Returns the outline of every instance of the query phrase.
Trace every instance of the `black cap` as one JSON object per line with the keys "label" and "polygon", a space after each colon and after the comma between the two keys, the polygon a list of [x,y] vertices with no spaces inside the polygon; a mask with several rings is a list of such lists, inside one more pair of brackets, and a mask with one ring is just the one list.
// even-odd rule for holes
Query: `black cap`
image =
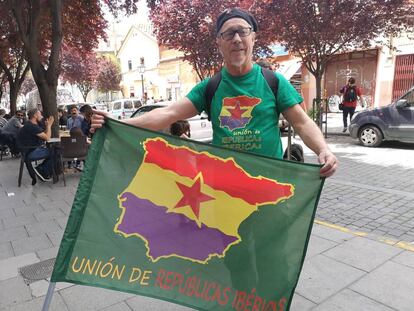
{"label": "black cap", "polygon": [[257,32],[257,28],[258,28],[256,19],[249,13],[241,9],[237,8],[230,8],[232,9],[227,9],[222,13],[218,16],[216,23],[216,34],[218,34],[221,28],[226,21],[233,18],[241,18],[248,22],[252,28],[254,32]]}

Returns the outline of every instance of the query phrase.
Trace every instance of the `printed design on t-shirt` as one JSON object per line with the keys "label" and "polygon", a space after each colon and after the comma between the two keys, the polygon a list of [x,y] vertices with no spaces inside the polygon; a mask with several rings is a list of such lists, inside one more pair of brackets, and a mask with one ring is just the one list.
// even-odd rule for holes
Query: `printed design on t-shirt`
{"label": "printed design on t-shirt", "polygon": [[251,97],[243,95],[242,96],[232,97],[227,97],[223,99],[223,103],[221,111],[219,117],[221,127],[226,127],[232,131],[241,128],[245,128],[250,121],[252,117],[252,111],[256,105],[262,102],[260,98]]}

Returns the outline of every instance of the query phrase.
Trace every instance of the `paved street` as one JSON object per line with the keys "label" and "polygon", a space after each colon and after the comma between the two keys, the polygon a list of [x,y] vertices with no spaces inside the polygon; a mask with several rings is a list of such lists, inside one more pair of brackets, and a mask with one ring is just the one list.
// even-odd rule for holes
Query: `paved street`
{"label": "paved street", "polygon": [[[291,310],[296,311],[316,310],[320,311],[351,310],[378,311],[412,310],[414,303],[414,205],[414,144],[388,143],[380,148],[373,149],[363,147],[348,136],[330,134],[327,140],[342,164],[335,176],[327,180],[321,198],[304,266]],[[60,182],[56,184],[38,182],[35,186],[30,186],[30,179],[25,169],[21,188],[17,187],[19,160],[6,157],[0,164],[0,310],[40,310],[48,284],[48,280],[25,281],[18,269],[55,257],[65,226],[79,179],[79,173],[67,174],[67,188]],[[155,310],[190,310],[180,306],[138,296],[91,287],[75,286],[71,284],[58,284],[52,303],[51,310],[104,310],[108,311]],[[341,130],[340,115],[330,115],[328,119],[329,132],[337,134]],[[316,162],[316,158],[305,148],[306,162]]]}
{"label": "paved street", "polygon": [[[346,135],[334,135],[330,134],[327,139],[330,146],[340,161],[340,167],[337,173],[326,181],[317,213],[318,220],[324,221],[351,229],[364,232],[398,241],[414,242],[414,144],[407,144],[395,142],[387,142],[378,148],[368,148],[359,145],[358,140],[353,139]],[[340,115],[337,114],[328,119],[329,131],[336,133],[342,130]],[[317,162],[310,150],[306,150],[306,161]]]}

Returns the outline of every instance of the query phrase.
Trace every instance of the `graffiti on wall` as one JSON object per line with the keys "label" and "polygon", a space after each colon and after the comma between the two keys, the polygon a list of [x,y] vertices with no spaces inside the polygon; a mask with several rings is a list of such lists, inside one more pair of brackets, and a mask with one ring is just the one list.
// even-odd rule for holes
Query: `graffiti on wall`
{"label": "graffiti on wall", "polygon": [[325,73],[325,87],[328,97],[335,94],[339,94],[339,90],[346,84],[348,79],[351,77],[355,78],[357,84],[362,90],[362,94],[370,97],[367,97],[367,102],[374,102],[376,75],[378,50],[374,49],[372,50],[360,51],[356,51],[349,53],[339,54],[332,58],[328,64]]}
{"label": "graffiti on wall", "polygon": [[359,72],[357,68],[341,68],[336,71],[336,78],[342,78],[346,79],[350,77],[357,77],[359,76]]}

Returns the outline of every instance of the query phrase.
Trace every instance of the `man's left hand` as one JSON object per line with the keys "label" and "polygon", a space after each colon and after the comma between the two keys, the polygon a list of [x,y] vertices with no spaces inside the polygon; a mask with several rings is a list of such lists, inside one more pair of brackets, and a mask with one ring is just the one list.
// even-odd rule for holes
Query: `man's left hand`
{"label": "man's left hand", "polygon": [[324,149],[318,156],[318,159],[319,163],[323,164],[323,166],[320,170],[320,176],[323,177],[328,177],[332,176],[335,172],[337,168],[339,163],[337,159],[333,153],[328,149]]}
{"label": "man's left hand", "polygon": [[52,115],[48,117],[45,121],[45,125],[48,126],[52,126],[52,125],[54,122],[54,115],[53,117]]}

